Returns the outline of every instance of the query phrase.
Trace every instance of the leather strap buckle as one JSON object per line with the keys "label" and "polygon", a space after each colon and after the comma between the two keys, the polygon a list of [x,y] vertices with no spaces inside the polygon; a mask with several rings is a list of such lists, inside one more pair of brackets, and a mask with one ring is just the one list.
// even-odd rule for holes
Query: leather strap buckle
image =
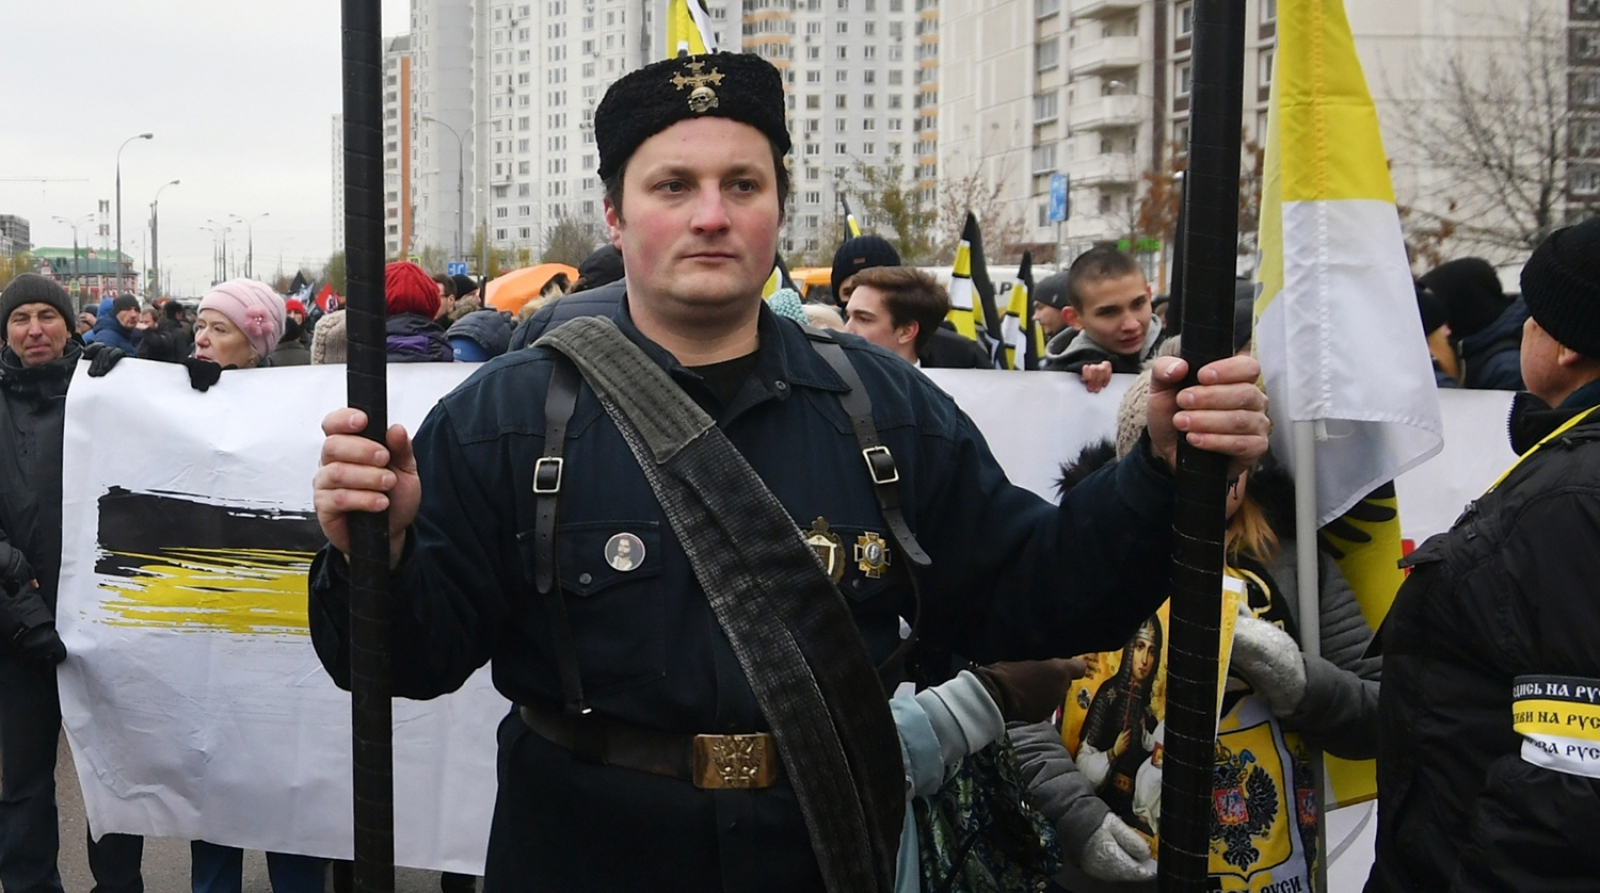
{"label": "leather strap buckle", "polygon": [[861,451],[869,469],[869,473],[875,485],[881,486],[895,483],[899,481],[899,476],[896,464],[887,446],[880,445],[865,448]]}
{"label": "leather strap buckle", "polygon": [[782,774],[774,737],[767,733],[729,735],[697,734],[693,740],[693,782],[697,788],[710,790],[723,789],[759,789],[771,786]]}
{"label": "leather strap buckle", "polygon": [[561,488],[561,484],[564,460],[559,457],[543,457],[537,460],[534,470],[532,492],[539,495],[549,495],[558,494]]}

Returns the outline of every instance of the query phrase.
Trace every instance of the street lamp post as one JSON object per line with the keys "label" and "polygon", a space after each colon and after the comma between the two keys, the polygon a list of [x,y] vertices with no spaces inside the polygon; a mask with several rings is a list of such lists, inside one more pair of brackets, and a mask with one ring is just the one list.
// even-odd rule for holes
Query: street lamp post
{"label": "street lamp post", "polygon": [[54,220],[68,225],[72,228],[74,249],[73,256],[73,276],[75,281],[80,279],[78,226],[94,218],[94,214],[88,214],[74,221],[58,215],[52,216]]}
{"label": "street lamp post", "polygon": [[137,140],[148,140],[153,139],[153,133],[145,132],[129,138],[119,147],[116,157],[116,182],[117,254],[114,263],[120,291],[122,251],[121,208],[120,198],[121,192],[120,157],[122,150],[130,143]]}
{"label": "street lamp post", "polygon": [[246,277],[253,278],[253,221],[269,216],[270,212],[263,212],[248,219],[239,215],[231,214],[229,218],[247,225],[247,244]]}
{"label": "street lamp post", "polygon": [[464,198],[464,135],[470,133],[477,123],[469,125],[464,132],[458,132],[450,125],[431,116],[424,115],[423,119],[437,124],[447,129],[458,140],[458,179],[457,190],[458,196],[456,241],[454,259],[458,261],[463,260]]}
{"label": "street lamp post", "polygon": [[162,269],[159,256],[159,229],[158,206],[160,193],[170,186],[179,185],[179,180],[175,179],[165,184],[158,189],[151,203],[150,230],[151,265],[156,273],[155,289],[159,295],[163,290],[161,276]]}
{"label": "street lamp post", "polygon": [[225,259],[226,243],[226,236],[231,228],[208,218],[207,224],[198,228],[210,231],[214,238],[213,278],[211,283],[214,285],[226,279],[226,263]]}

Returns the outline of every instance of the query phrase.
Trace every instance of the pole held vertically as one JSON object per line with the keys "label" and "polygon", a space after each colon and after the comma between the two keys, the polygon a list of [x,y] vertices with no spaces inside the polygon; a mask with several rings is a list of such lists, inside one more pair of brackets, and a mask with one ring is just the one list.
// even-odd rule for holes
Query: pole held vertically
{"label": "pole held vertically", "polygon": [[[342,0],[343,112],[345,167],[346,322],[349,348],[347,371],[348,405],[367,414],[366,437],[382,443],[387,426],[384,313],[384,277],[381,0]],[[360,893],[391,893],[394,889],[392,698],[388,585],[389,540],[387,512],[354,514],[350,518],[350,634],[353,752],[354,837],[354,889]]]}
{"label": "pole held vertically", "polygon": [[[1173,593],[1170,610],[1159,876],[1161,893],[1202,893],[1209,890],[1209,842],[1214,810],[1212,795],[1218,696],[1218,662],[1229,459],[1223,455],[1195,450],[1179,440]],[[1189,165],[1184,184],[1187,209],[1182,230],[1182,356],[1189,366],[1189,385],[1203,365],[1233,354],[1233,303],[1237,259],[1245,14],[1245,0],[1195,0]]]}

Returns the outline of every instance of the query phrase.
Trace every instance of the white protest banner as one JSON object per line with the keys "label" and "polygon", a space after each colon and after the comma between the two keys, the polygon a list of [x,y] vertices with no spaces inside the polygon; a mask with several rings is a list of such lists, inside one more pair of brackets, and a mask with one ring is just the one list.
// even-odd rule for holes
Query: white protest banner
{"label": "white protest banner", "polygon": [[[95,833],[119,832],[210,841],[254,849],[348,858],[351,851],[349,697],[332,684],[315,656],[306,628],[305,569],[322,540],[310,510],[310,483],[320,449],[320,419],[343,400],[343,366],[228,372],[208,393],[194,392],[182,367],[126,360],[104,379],[76,378],[68,402],[64,465],[64,555],[58,622],[71,656],[60,670],[63,716]],[[426,702],[396,701],[396,857],[401,865],[480,874],[494,794],[494,727],[509,709],[483,670],[454,695]],[[973,416],[1013,481],[1050,498],[1059,467],[1092,440],[1111,436],[1127,375],[1099,394],[1088,395],[1073,375],[933,370],[930,376]],[[1399,490],[1408,537],[1439,531],[1511,461],[1503,434],[1506,393],[1444,394],[1448,467],[1438,458],[1403,477]],[[390,366],[390,419],[413,431],[434,401],[477,367],[466,364]]]}

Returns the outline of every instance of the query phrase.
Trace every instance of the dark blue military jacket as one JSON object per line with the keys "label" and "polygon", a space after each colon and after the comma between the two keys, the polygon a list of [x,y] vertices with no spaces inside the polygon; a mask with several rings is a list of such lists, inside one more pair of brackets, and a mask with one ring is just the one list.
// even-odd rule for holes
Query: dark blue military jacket
{"label": "dark blue military jacket", "polygon": [[[1116,648],[1165,596],[1170,552],[1172,482],[1141,450],[1075,488],[1059,508],[1008,482],[976,427],[945,393],[907,362],[856,338],[844,346],[868,389],[879,434],[897,459],[906,518],[934,564],[923,574],[922,640],[980,662],[1070,655]],[[457,689],[474,670],[491,660],[495,686],[514,702],[560,709],[562,701],[545,606],[535,590],[531,477],[543,445],[543,407],[554,354],[536,347],[493,360],[439,402],[415,436],[423,500],[406,558],[393,576],[395,694],[424,699]],[[756,700],[649,485],[604,409],[585,385],[570,426],[560,507],[558,564],[587,696],[598,713],[623,721],[681,733],[740,733],[767,729]],[[513,713],[501,726],[500,791],[489,849],[489,889],[807,890],[821,888],[801,815],[786,782],[758,791],[700,791],[685,781],[583,763],[528,730]],[[858,536],[888,536],[851,424],[837,397],[847,386],[815,351],[800,328],[762,308],[755,369],[725,409],[701,379],[639,333],[622,306],[615,321],[711,414],[803,530],[822,517],[850,553]],[[904,558],[892,553],[888,572],[874,579],[852,560],[840,584],[876,663],[899,642],[899,619],[913,614]],[[326,548],[311,571],[311,629],[318,652],[336,681],[348,682],[346,564]],[[632,571],[613,570],[604,550],[619,532],[637,536],[645,552]]]}

